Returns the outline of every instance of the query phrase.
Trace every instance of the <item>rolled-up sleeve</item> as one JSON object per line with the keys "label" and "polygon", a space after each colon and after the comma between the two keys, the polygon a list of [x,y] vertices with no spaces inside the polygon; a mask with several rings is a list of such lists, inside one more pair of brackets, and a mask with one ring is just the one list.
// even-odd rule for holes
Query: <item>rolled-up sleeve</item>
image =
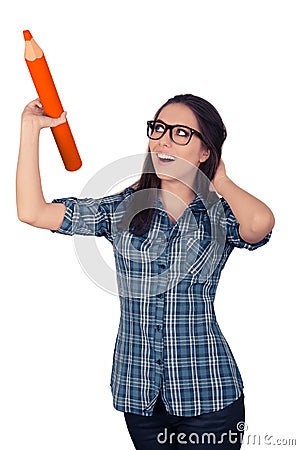
{"label": "rolled-up sleeve", "polygon": [[256,243],[248,243],[242,239],[239,233],[239,223],[233,213],[229,205],[223,197],[220,199],[223,205],[225,215],[226,225],[227,240],[235,247],[240,248],[244,248],[251,251],[256,249],[264,245],[269,241],[272,234],[272,231],[267,234],[263,239]]}
{"label": "rolled-up sleeve", "polygon": [[62,203],[66,206],[66,210],[61,227],[57,230],[51,230],[51,231],[67,235],[75,235],[73,234],[96,236],[106,236],[109,240],[111,226],[108,206],[102,199],[86,198],[80,199],[73,197],[67,197],[69,198],[54,199],[51,203]]}

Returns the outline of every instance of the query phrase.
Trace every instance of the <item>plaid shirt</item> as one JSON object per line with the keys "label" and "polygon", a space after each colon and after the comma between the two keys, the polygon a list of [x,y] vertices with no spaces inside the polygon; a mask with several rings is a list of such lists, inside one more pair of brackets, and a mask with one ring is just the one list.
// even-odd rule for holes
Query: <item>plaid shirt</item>
{"label": "plaid shirt", "polygon": [[237,399],[242,394],[243,384],[237,364],[217,322],[214,310],[214,299],[221,271],[234,247],[253,250],[268,242],[271,233],[258,243],[250,244],[242,240],[238,231],[239,224],[224,198],[219,198],[214,204],[207,206],[199,193],[175,224],[170,221],[158,195],[155,200],[155,212],[150,229],[145,235],[137,236],[127,230],[119,231],[118,224],[127,208],[134,190],[131,186],[119,193],[98,199],[77,199],[73,197],[53,200],[65,204],[67,208],[59,233],[70,235],[74,234],[103,236],[111,242],[114,252],[121,312],[119,329],[114,350],[111,384],[114,407],[119,411],[151,416],[159,390],[167,410],[172,415],[193,416],[222,409]]}

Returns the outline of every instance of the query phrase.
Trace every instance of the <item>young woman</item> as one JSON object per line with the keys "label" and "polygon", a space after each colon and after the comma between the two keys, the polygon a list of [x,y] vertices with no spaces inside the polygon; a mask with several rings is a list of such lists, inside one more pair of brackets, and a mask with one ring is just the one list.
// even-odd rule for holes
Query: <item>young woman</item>
{"label": "young woman", "polygon": [[121,309],[120,325],[115,347],[111,380],[114,408],[123,412],[129,432],[136,449],[142,450],[167,448],[178,449],[240,448],[244,415],[243,384],[239,370],[230,349],[218,325],[214,311],[214,298],[221,271],[234,247],[253,250],[268,242],[275,219],[270,209],[261,201],[237,186],[227,175],[221,156],[221,149],[226,136],[226,129],[216,109],[204,99],[188,94],[177,96],[167,101],[148,124],[149,145],[140,179],[119,193],[96,199],[62,198],[47,204],[43,196],[38,163],[39,132],[43,127],[55,127],[67,120],[64,113],[57,120],[45,116],[41,104],[36,100],[27,105],[22,116],[21,140],[17,172],[17,206],[19,219],[31,225],[69,235],[77,234],[104,236],[113,244]]}

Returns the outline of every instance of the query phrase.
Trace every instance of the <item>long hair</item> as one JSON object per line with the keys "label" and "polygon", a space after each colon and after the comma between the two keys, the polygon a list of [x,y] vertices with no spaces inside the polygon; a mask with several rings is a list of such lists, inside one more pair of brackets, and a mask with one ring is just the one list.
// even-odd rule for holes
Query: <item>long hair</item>
{"label": "long hair", "polygon": [[[208,185],[206,182],[206,187],[202,185],[204,180],[208,181],[212,180],[216,172],[222,153],[222,146],[227,136],[227,132],[224,124],[218,112],[212,104],[200,97],[189,94],[183,94],[171,98],[159,108],[154,117],[155,121],[163,109],[168,105],[176,103],[180,103],[185,105],[191,109],[197,120],[199,128],[210,152],[208,159],[205,162],[201,163],[197,172],[195,187],[196,191],[204,190],[208,194]],[[155,189],[160,189],[160,180],[156,173],[153,165],[149,146],[148,148],[140,177],[131,187],[136,191],[144,191],[144,196],[136,196],[135,204],[129,209],[127,217],[133,217],[130,223],[129,228],[131,232],[137,235],[141,235],[148,231],[150,227],[155,209],[150,206],[153,204]],[[128,225],[128,220],[125,219],[124,224]],[[134,215],[134,211],[138,211],[138,213]],[[205,176],[201,176],[201,171]]]}

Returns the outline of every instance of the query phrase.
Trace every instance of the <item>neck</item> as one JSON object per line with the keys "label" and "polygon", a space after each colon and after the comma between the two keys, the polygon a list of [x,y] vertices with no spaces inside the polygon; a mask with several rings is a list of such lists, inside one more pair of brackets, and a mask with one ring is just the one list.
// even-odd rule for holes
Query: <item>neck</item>
{"label": "neck", "polygon": [[171,180],[173,181],[165,180],[161,180],[161,196],[162,200],[166,203],[174,203],[178,202],[177,198],[181,199],[186,205],[190,204],[194,200],[196,196],[195,192],[191,188],[185,184],[178,180]]}

